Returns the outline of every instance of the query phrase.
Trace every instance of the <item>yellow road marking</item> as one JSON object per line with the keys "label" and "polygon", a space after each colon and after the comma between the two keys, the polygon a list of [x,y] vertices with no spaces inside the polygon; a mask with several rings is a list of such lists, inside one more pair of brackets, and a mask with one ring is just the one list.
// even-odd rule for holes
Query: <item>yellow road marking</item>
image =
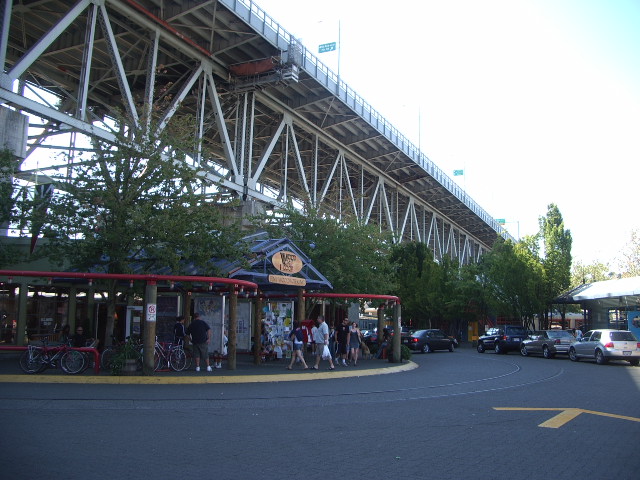
{"label": "yellow road marking", "polygon": [[539,425],[537,426],[544,428],[559,428],[583,413],[607,417],[632,421],[636,422],[640,422],[640,418],[633,417],[588,410],[573,408],[535,408],[513,407],[494,407],[494,410],[515,411],[560,411],[560,413]]}
{"label": "yellow road marking", "polygon": [[398,366],[374,369],[329,371],[310,371],[298,373],[291,373],[256,375],[224,375],[208,374],[204,372],[200,375],[181,376],[177,375],[173,376],[95,376],[83,375],[79,376],[67,375],[0,375],[0,383],[54,383],[105,384],[222,384],[279,382],[288,381],[303,381],[366,376],[389,374],[412,370],[418,367],[416,363],[409,361]]}

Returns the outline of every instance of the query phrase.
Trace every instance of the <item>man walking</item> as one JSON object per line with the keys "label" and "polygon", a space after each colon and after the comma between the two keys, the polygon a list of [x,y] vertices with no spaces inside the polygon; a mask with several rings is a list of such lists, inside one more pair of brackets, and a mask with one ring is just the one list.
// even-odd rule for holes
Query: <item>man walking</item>
{"label": "man walking", "polygon": [[200,313],[195,313],[193,322],[187,327],[186,334],[190,336],[191,342],[193,345],[193,351],[196,366],[194,371],[199,372],[200,368],[201,359],[204,359],[207,367],[207,371],[211,372],[212,370],[209,362],[208,345],[210,343],[212,332],[210,326],[200,318]]}
{"label": "man walking", "polygon": [[184,339],[186,335],[186,330],[184,325],[185,321],[185,316],[181,315],[177,317],[176,322],[174,326],[174,344],[179,345],[184,345]]}
{"label": "man walking", "polygon": [[339,326],[336,327],[335,332],[337,343],[336,361],[339,366],[341,361],[343,366],[347,366],[346,362],[348,349],[347,344],[349,336],[349,331],[348,320],[346,317]]}
{"label": "man walking", "polygon": [[[314,332],[315,335],[314,340],[316,344],[316,354],[315,365],[311,368],[317,371],[322,358],[325,345],[328,349],[329,337],[329,329],[323,317],[325,316],[319,315],[317,320],[318,322],[318,328]],[[327,358],[330,364],[330,370],[335,369],[332,359],[330,351]]]}

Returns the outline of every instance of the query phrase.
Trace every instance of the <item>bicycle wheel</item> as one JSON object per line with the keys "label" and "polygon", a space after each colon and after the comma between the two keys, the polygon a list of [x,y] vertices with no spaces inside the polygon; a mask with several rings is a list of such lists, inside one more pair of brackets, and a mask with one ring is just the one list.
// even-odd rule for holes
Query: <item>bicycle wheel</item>
{"label": "bicycle wheel", "polygon": [[154,354],[154,371],[158,371],[160,368],[162,364],[162,359],[164,358],[162,354],[157,347],[156,349],[155,347]]}
{"label": "bicycle wheel", "polygon": [[182,348],[175,348],[171,350],[169,357],[169,364],[172,369],[176,371],[181,371],[185,369],[186,365],[186,354]]}
{"label": "bicycle wheel", "polygon": [[190,369],[193,361],[193,356],[191,351],[188,347],[182,350],[185,354],[185,366],[183,370],[186,369]]}
{"label": "bicycle wheel", "polygon": [[60,361],[60,365],[62,369],[65,373],[72,374],[76,374],[80,373],[84,370],[86,362],[85,356],[80,352],[73,350],[69,350],[63,354]]}
{"label": "bicycle wheel", "polygon": [[103,370],[111,370],[113,365],[113,360],[115,356],[116,352],[114,347],[106,347],[101,355],[100,363]]}
{"label": "bicycle wheel", "polygon": [[21,356],[19,362],[21,368],[25,373],[30,374],[34,374],[42,372],[46,367],[42,357],[42,350],[33,348],[28,348]]}

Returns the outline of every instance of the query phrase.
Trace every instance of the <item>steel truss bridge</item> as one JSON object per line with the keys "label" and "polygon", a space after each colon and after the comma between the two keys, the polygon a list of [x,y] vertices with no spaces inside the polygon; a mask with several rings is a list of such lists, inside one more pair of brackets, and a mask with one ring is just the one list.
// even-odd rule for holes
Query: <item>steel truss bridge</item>
{"label": "steel truss bridge", "polygon": [[[506,235],[498,223],[374,109],[251,0],[3,0],[0,45],[0,64],[5,66],[0,78],[0,98],[4,111],[29,113],[41,119],[39,134],[29,136],[25,157],[44,146],[45,140],[64,134],[90,134],[112,142],[116,137],[103,121],[123,111],[129,125],[162,131],[177,116],[187,112],[197,118],[194,146],[188,160],[220,188],[244,202],[245,211],[266,211],[288,203],[309,205],[338,218],[373,222],[392,233],[395,242],[411,240],[425,242],[439,259],[447,254],[463,263],[473,262],[492,245],[498,234]],[[56,96],[55,103],[37,93],[45,91]],[[159,113],[159,121],[150,126],[151,111]]]}

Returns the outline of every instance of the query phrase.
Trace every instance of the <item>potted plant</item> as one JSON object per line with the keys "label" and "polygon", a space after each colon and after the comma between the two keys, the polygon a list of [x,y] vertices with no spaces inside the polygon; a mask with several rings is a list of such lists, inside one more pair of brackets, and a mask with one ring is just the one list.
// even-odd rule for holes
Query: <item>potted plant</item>
{"label": "potted plant", "polygon": [[128,338],[126,342],[119,348],[113,358],[111,371],[112,375],[134,375],[138,368],[139,363],[142,357],[140,345],[130,338]]}
{"label": "potted plant", "polygon": [[[410,349],[405,345],[401,345],[401,349],[400,352],[401,354],[400,359],[400,363],[410,360],[412,353]],[[393,346],[394,345],[390,344],[387,353],[387,357],[389,362],[394,363],[393,352]]]}

